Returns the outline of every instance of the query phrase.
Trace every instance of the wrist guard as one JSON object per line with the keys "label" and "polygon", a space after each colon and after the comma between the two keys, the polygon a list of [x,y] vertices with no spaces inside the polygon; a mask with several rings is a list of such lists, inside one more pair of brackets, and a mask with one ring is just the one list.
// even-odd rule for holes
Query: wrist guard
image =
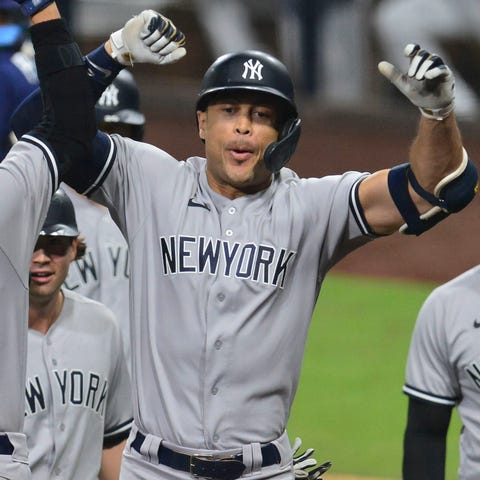
{"label": "wrist guard", "polygon": [[[442,179],[435,188],[433,194],[424,190],[417,181],[409,163],[402,164],[392,168],[388,176],[388,187],[393,200],[406,223],[399,229],[400,233],[419,235],[432,227],[452,213],[456,213],[464,208],[472,201],[478,190],[478,173],[476,167],[469,159],[465,149],[463,149],[463,158],[459,167],[453,172]],[[432,208],[423,214],[419,213],[408,191],[409,182],[416,193],[431,204]]]}

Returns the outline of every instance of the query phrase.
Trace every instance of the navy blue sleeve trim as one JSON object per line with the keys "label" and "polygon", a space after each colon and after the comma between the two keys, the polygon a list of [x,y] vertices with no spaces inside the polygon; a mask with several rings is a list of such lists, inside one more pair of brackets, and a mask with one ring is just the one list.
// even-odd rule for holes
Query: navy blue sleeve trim
{"label": "navy blue sleeve trim", "polygon": [[126,439],[127,439],[130,433],[130,428],[127,430],[119,433],[113,436],[106,438],[104,438],[103,443],[103,448],[106,449],[111,448],[117,445]]}
{"label": "navy blue sleeve trim", "polygon": [[46,159],[50,174],[52,182],[52,195],[57,189],[59,185],[59,174],[57,166],[57,161],[54,150],[50,146],[45,140],[29,135],[24,135],[21,140],[36,146],[42,150],[45,159]]}
{"label": "navy blue sleeve trim", "polygon": [[364,180],[365,177],[361,177],[352,187],[350,192],[349,201],[349,205],[357,224],[363,234],[376,238],[380,236],[373,231],[366,220],[364,214],[363,209],[361,205],[358,192],[360,183]]}
{"label": "navy blue sleeve trim", "polygon": [[408,384],[405,384],[402,389],[404,393],[410,397],[413,397],[417,399],[427,401],[432,403],[444,405],[449,406],[453,406],[457,404],[460,398],[452,397],[442,396],[418,389]]}
{"label": "navy blue sleeve trim", "polygon": [[131,418],[126,421],[109,429],[108,429],[104,432],[104,436],[108,436],[114,434],[115,434],[120,431],[124,431],[127,426],[128,430],[130,429],[133,422],[133,418]]}
{"label": "navy blue sleeve trim", "polygon": [[111,448],[116,445],[120,443],[128,437],[133,423],[133,418],[130,419],[105,431],[104,434],[103,444],[103,448]]}
{"label": "navy blue sleeve trim", "polygon": [[77,191],[81,191],[85,195],[91,195],[102,185],[110,171],[116,158],[117,148],[110,136],[101,131],[97,131],[97,134],[93,142],[93,154],[92,163],[98,173],[95,179],[87,185],[83,186]]}

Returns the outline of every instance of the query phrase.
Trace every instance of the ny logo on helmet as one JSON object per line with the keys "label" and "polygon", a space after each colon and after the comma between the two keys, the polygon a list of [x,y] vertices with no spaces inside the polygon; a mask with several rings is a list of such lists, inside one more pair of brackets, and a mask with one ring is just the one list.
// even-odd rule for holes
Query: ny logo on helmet
{"label": "ny logo on helmet", "polygon": [[98,101],[98,105],[105,107],[115,107],[119,105],[119,90],[114,84],[110,84],[107,88],[103,93],[101,97]]}
{"label": "ny logo on helmet", "polygon": [[263,64],[257,59],[255,64],[253,63],[253,59],[249,59],[248,61],[244,62],[244,71],[242,75],[242,78],[247,79],[249,72],[250,74],[249,79],[254,80],[252,79],[262,80],[263,78],[262,74]]}

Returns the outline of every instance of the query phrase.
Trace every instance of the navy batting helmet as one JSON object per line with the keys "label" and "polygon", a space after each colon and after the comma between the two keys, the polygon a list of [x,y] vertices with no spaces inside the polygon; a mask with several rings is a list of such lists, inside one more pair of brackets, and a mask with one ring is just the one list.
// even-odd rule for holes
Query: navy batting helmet
{"label": "navy batting helmet", "polygon": [[208,69],[203,78],[196,106],[197,110],[205,111],[213,95],[223,92],[248,90],[260,92],[274,96],[282,105],[286,119],[280,133],[278,141],[268,146],[265,152],[264,160],[267,167],[274,173],[280,170],[288,161],[294,152],[300,136],[300,122],[294,97],[294,87],[291,78],[285,65],[272,55],[260,51],[249,50],[220,56]]}
{"label": "navy batting helmet", "polygon": [[[122,70],[111,84],[106,88],[96,105],[96,114],[97,122],[100,128],[112,133],[121,133],[134,139],[139,141],[143,139],[145,119],[144,115],[140,111],[140,102],[138,89],[135,81],[131,73],[126,70]],[[118,127],[122,125],[128,126],[128,133],[120,132]]]}
{"label": "navy batting helmet", "polygon": [[63,189],[59,187],[52,197],[49,209],[44,223],[39,235],[76,237],[79,235],[73,203]]}

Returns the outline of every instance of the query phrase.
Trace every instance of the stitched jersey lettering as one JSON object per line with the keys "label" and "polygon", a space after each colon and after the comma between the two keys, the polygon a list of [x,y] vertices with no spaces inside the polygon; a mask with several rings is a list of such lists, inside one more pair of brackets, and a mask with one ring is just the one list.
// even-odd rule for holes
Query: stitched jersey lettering
{"label": "stitched jersey lettering", "polygon": [[213,275],[220,275],[253,281],[268,285],[283,287],[288,273],[288,269],[296,253],[295,252],[266,245],[257,245],[253,243],[241,244],[237,242],[231,243],[225,240],[188,236],[172,236],[168,237],[160,237],[161,258],[163,265],[163,273],[167,275],[181,273],[200,273],[207,272]]}

